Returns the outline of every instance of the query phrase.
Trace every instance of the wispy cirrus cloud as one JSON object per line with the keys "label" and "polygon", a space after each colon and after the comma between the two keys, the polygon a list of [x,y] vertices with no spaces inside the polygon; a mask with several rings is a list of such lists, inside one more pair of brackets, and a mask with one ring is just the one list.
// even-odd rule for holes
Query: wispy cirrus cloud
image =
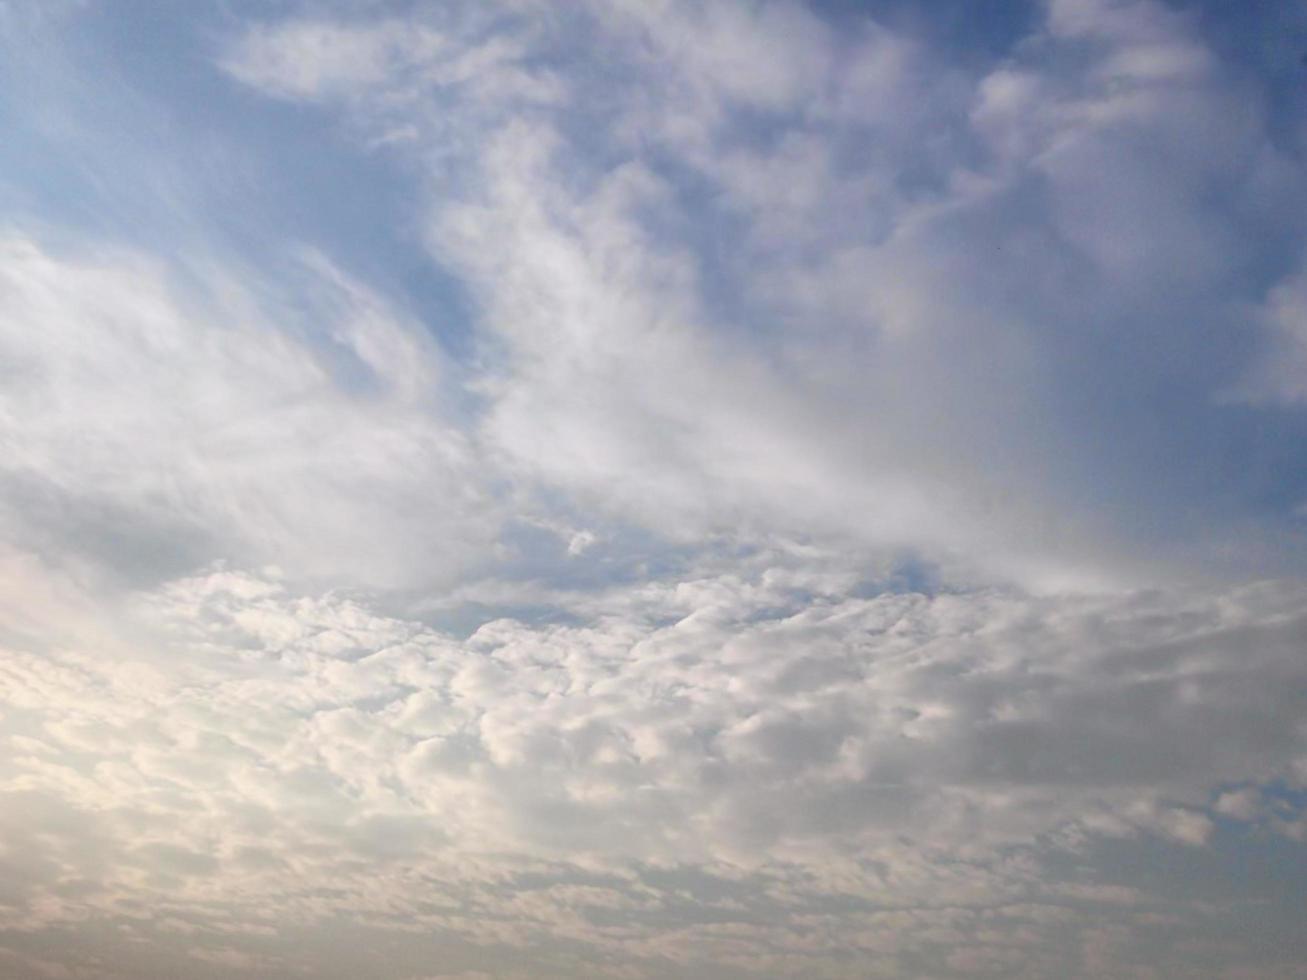
{"label": "wispy cirrus cloud", "polygon": [[[549,59],[576,58],[608,81],[538,106],[433,83],[425,102],[399,110],[428,136],[409,152],[440,157],[429,200],[431,249],[483,299],[483,327],[498,361],[485,432],[512,457],[543,476],[673,527],[701,526],[716,513],[756,512],[758,524],[849,534],[880,546],[958,553],[1031,584],[1112,580],[1172,549],[1187,550],[1184,509],[1224,522],[1190,487],[1210,461],[1172,458],[1159,488],[1155,456],[1206,415],[1239,372],[1232,356],[1259,343],[1240,306],[1274,287],[1252,235],[1292,241],[1281,214],[1302,196],[1301,176],[1258,112],[1253,83],[1214,56],[1192,17],[1153,4],[1053,4],[1040,31],[1006,61],[959,70],[922,41],[869,23],[843,34],[801,6],[771,5],[759,11],[624,7],[505,21],[516,55],[508,74],[535,80]],[[322,29],[315,23],[256,30],[236,50],[231,70],[274,95],[331,100],[326,87],[290,92],[263,74],[277,42],[312,63],[296,32]],[[348,98],[355,124],[389,126],[409,69],[357,80]],[[445,140],[447,114],[476,139]],[[1159,428],[1130,426],[1127,419],[1148,409]],[[787,59],[764,59],[756,51],[785,48]],[[576,36],[605,39],[578,52]],[[1147,525],[1147,554],[1133,546]],[[724,231],[704,235],[703,216]]]}
{"label": "wispy cirrus cloud", "polygon": [[[216,268],[196,288],[148,256],[91,245],[63,255],[13,231],[3,243],[4,271],[0,275],[0,344],[9,368],[3,397],[6,540],[17,547],[130,583],[155,582],[220,556],[254,566],[282,562],[299,574],[331,580],[348,572],[375,582],[407,583],[412,575],[456,574],[495,533],[493,494],[476,478],[466,439],[448,420],[443,358],[433,342],[365,289],[313,256],[306,257],[302,283],[315,294],[309,305],[273,323],[259,298]],[[415,556],[422,528],[440,542],[443,560]],[[391,533],[371,517],[379,506],[392,516]]]}

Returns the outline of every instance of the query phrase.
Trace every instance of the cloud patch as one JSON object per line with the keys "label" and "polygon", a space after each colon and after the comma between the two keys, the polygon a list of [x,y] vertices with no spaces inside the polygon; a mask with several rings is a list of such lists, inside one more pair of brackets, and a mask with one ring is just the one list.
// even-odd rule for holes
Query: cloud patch
{"label": "cloud patch", "polygon": [[[576,626],[541,627],[495,620],[461,641],[343,597],[294,595],[277,583],[229,570],[177,581],[135,600],[134,622],[153,639],[134,657],[107,661],[73,650],[5,653],[6,810],[20,823],[33,806],[49,814],[50,832],[10,854],[14,869],[49,861],[94,890],[80,897],[16,873],[13,918],[36,931],[158,902],[205,935],[251,900],[275,904],[303,927],[335,914],[398,931],[415,926],[476,941],[551,946],[566,937],[650,970],[659,959],[723,954],[730,961],[731,932],[770,922],[765,956],[749,940],[748,967],[788,975],[798,962],[826,963],[835,947],[799,941],[810,916],[822,916],[831,941],[906,952],[929,936],[882,918],[890,908],[938,909],[960,902],[978,912],[1028,901],[1086,926],[1116,906],[1105,896],[1066,906],[1074,884],[1047,874],[1046,864],[1098,842],[1137,838],[1153,847],[1211,848],[1215,820],[1252,827],[1257,788],[1300,779],[1307,757],[1294,691],[1302,687],[1302,589],[1274,582],[1224,593],[1051,600],[1013,594],[843,596],[792,588],[778,565],[746,578],[729,575],[643,586],[638,616],[620,592]],[[1051,934],[1035,942],[1050,957],[1073,955]],[[1121,893],[1130,907],[1157,905],[1146,889]],[[1201,910],[1179,906],[1170,909],[1194,930]],[[513,880],[535,880],[526,892],[502,888]]]}

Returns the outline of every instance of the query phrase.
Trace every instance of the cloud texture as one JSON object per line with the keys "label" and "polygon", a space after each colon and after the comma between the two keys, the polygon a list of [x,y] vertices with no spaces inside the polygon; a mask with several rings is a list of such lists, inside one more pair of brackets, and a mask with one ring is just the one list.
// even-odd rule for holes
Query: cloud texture
{"label": "cloud texture", "polygon": [[[1303,589],[1262,585],[1219,594],[1042,600],[1010,595],[844,597],[840,575],[817,576],[774,561],[753,570],[589,597],[583,625],[538,627],[495,619],[462,641],[338,596],[297,597],[277,583],[224,570],[176,582],[122,615],[150,640],[114,657],[6,651],[3,685],[11,755],[3,782],[14,868],[6,906],[17,930],[77,934],[89,917],[135,922],[131,929],[203,937],[190,952],[218,952],[236,936],[274,948],[273,929],[314,926],[331,917],[458,942],[502,944],[566,975],[567,953],[672,975],[718,968],[775,973],[940,970],[965,953],[1003,974],[1074,971],[1103,929],[1167,972],[1200,966],[1196,951],[1150,949],[1153,914],[1194,943],[1213,912],[1199,896],[1166,903],[1143,887],[1060,866],[1115,841],[1161,849],[1208,849],[1220,834],[1300,841],[1305,825],[1298,798],[1273,786],[1307,773],[1298,708],[1303,684]],[[1218,944],[1200,954],[1236,958],[1239,948]]]}
{"label": "cloud texture", "polygon": [[1100,0],[997,4],[987,20],[965,5],[506,1],[500,3],[205,5],[125,21],[100,5],[0,5],[0,37],[31,97],[0,104],[30,162],[0,156],[0,966],[15,977],[1226,977],[1299,976],[1307,837],[1307,413],[1302,66],[1289,39],[1307,39],[1304,7]]}

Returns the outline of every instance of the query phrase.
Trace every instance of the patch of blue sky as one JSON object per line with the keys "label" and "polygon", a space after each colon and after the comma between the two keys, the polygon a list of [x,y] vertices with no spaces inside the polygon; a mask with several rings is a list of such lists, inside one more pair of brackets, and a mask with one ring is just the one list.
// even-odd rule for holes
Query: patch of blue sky
{"label": "patch of blue sky", "polygon": [[934,44],[947,46],[958,58],[990,60],[1003,57],[1038,24],[1041,14],[1040,5],[1032,0],[935,0],[927,5],[907,0],[817,0],[811,6],[838,26],[855,29],[867,17],[873,18],[903,32],[929,39]]}
{"label": "patch of blue sky", "polygon": [[472,353],[471,312],[458,279],[445,273],[423,247],[421,217],[412,204],[417,175],[397,156],[361,145],[317,107],[260,98],[235,83],[214,64],[221,44],[240,21],[229,7],[145,2],[126,5],[93,5],[62,23],[56,43],[49,24],[37,22],[9,38],[8,76],[0,100],[7,137],[0,149],[0,168],[10,219],[27,221],[172,258],[179,267],[219,256],[271,281],[294,270],[297,247],[315,248],[418,318],[456,359]]}

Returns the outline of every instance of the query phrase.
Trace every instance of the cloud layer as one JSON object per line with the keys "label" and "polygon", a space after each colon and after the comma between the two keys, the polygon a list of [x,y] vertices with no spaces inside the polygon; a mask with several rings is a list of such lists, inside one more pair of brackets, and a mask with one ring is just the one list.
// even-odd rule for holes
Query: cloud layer
{"label": "cloud layer", "polygon": [[1307,14],[1155,0],[1059,0],[1001,5],[982,26],[965,5],[691,2],[323,3],[161,6],[137,25],[99,5],[0,6],[3,79],[28,98],[0,97],[16,150],[0,158],[0,972],[19,977],[1169,977],[1277,978],[1302,974],[1302,875],[1307,872],[1307,540],[1307,267],[1300,51]]}
{"label": "cloud layer", "polygon": [[[565,975],[569,948],[636,971],[678,975],[715,964],[774,975],[844,975],[854,961],[896,976],[919,962],[942,972],[966,952],[984,973],[1046,975],[1091,967],[1085,949],[1107,928],[1153,957],[1152,913],[1186,940],[1156,968],[1189,968],[1209,911],[1200,895],[1169,902],[1142,885],[1057,868],[1114,841],[1203,850],[1221,834],[1299,841],[1307,830],[1301,795],[1284,794],[1307,775],[1300,708],[1305,601],[1301,588],[1265,585],[1220,594],[1043,600],[1005,594],[845,596],[840,574],[818,575],[774,557],[751,571],[589,595],[581,624],[549,627],[495,619],[462,641],[338,596],[298,597],[276,583],[223,570],[176,582],[122,614],[137,636],[134,654],[6,651],[3,684],[10,755],[3,782],[12,868],[6,916],[18,931],[74,932],[90,918],[195,938],[193,953],[219,953],[229,942],[332,920],[525,951]],[[938,929],[973,930],[980,919],[992,924],[954,949]],[[1218,943],[1203,954],[1234,962],[1247,951]]]}

